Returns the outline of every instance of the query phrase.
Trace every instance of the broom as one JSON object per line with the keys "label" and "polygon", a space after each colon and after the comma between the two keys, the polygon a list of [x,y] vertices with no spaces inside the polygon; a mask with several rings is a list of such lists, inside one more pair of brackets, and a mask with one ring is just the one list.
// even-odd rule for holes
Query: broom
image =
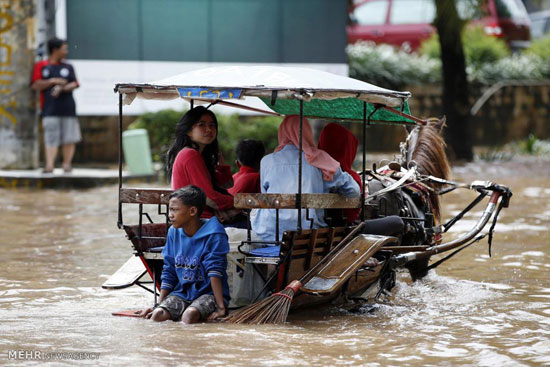
{"label": "broom", "polygon": [[282,291],[275,293],[264,299],[255,303],[251,304],[236,311],[223,319],[224,322],[239,324],[281,324],[286,322],[292,300],[294,296],[302,286],[305,283],[311,279],[323,265],[347,244],[364,226],[364,222],[362,222],[353,230],[318,263],[313,267],[299,280],[294,280],[287,285]]}

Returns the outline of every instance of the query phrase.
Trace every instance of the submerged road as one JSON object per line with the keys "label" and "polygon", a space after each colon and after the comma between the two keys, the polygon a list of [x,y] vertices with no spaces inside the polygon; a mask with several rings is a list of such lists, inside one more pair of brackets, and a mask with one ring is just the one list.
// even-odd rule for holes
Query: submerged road
{"label": "submerged road", "polygon": [[[411,283],[407,273],[401,273],[390,304],[352,314],[338,308],[330,307],[291,315],[287,324],[279,326],[201,324],[188,327],[172,322],[157,324],[146,320],[114,317],[109,314],[117,310],[142,307],[152,303],[152,295],[136,287],[118,291],[103,290],[100,286],[131,254],[130,244],[116,227],[117,185],[83,190],[0,189],[0,248],[3,260],[0,275],[0,365],[36,365],[31,357],[41,360],[40,365],[74,365],[287,366],[535,366],[550,365],[550,160],[519,158],[509,162],[482,162],[453,168],[453,179],[464,182],[485,178],[510,186],[514,193],[510,207],[502,211],[493,242],[493,256],[489,259],[486,238],[467,249],[439,267],[420,282]],[[474,198],[475,193],[457,190],[443,198],[444,219],[457,213]],[[452,229],[452,237],[467,231],[483,209],[480,205]]]}

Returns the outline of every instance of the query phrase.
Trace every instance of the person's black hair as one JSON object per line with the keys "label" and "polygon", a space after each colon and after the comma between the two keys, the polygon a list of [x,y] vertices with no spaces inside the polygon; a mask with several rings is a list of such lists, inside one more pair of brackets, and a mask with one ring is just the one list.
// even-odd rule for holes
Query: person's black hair
{"label": "person's black hair", "polygon": [[258,140],[250,139],[244,139],[239,142],[236,148],[237,157],[240,163],[246,166],[253,167],[259,167],[261,159],[265,154],[265,148],[263,142]]}
{"label": "person's black hair", "polygon": [[53,38],[49,40],[48,41],[47,43],[48,53],[51,55],[53,51],[58,49],[62,47],[63,45],[67,43],[65,40],[57,38]]}
{"label": "person's black hair", "polygon": [[189,206],[193,206],[197,208],[197,211],[199,218],[202,213],[204,208],[206,205],[206,195],[202,189],[194,185],[188,185],[175,191],[170,194],[169,199],[176,198],[181,201],[182,204]]}
{"label": "person's black hair", "polygon": [[168,151],[166,161],[166,168],[168,175],[168,179],[172,178],[173,164],[178,154],[184,147],[189,147],[199,151],[199,146],[191,140],[188,134],[204,114],[208,114],[212,119],[216,127],[216,139],[204,148],[202,155],[203,159],[211,177],[213,187],[219,192],[226,193],[226,191],[218,187],[215,181],[215,170],[218,163],[219,149],[217,138],[218,128],[218,123],[215,114],[203,106],[198,106],[185,113],[176,126],[175,131],[175,141],[172,146]]}

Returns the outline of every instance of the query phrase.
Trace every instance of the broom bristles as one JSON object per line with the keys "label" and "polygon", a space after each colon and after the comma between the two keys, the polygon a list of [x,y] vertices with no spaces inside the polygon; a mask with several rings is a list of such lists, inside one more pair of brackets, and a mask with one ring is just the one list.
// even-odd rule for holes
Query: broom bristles
{"label": "broom bristles", "polygon": [[225,322],[240,324],[282,324],[286,321],[293,297],[301,286],[300,281],[293,281],[283,290],[255,303],[249,305],[231,314],[224,319]]}

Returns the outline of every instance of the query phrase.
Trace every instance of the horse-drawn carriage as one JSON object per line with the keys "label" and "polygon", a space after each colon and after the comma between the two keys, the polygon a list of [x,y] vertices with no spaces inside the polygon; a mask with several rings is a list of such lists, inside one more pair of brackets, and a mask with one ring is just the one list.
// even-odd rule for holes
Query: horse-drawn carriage
{"label": "horse-drawn carriage", "polygon": [[[296,230],[276,234],[275,246],[263,247],[261,242],[254,239],[249,228],[245,236],[228,256],[228,272],[231,276],[233,299],[239,290],[237,284],[245,272],[255,272],[263,282],[250,302],[272,293],[262,311],[259,306],[250,305],[228,317],[233,322],[270,322],[284,320],[286,316],[274,308],[272,299],[285,301],[291,309],[368,296],[376,300],[394,287],[396,269],[403,267],[409,270],[413,279],[420,278],[447,258],[488,234],[490,240],[500,209],[508,205],[511,192],[507,187],[489,182],[458,183],[449,180],[449,168],[439,130],[445,121],[428,121],[411,116],[407,102],[410,93],[387,90],[356,80],[310,69],[261,66],[231,66],[201,69],[149,84],[117,84],[115,90],[119,95],[120,129],[122,134],[122,105],[131,103],[135,98],[156,99],[184,98],[192,104],[201,103],[225,105],[271,114],[300,116],[300,140],[303,117],[335,121],[356,121],[363,126],[361,197],[351,199],[335,194],[302,194],[302,161],[299,162],[298,185],[294,194],[236,194],[233,205],[248,212],[252,209],[298,210]],[[167,206],[171,190],[127,188],[122,183],[122,156],[120,156],[119,173],[118,227],[125,230],[136,255],[116,274],[104,284],[104,288],[120,288],[135,284],[147,288],[141,280],[146,272],[153,279],[151,292],[156,296],[163,264],[161,250],[168,228]],[[366,130],[370,124],[402,124],[410,131],[407,140],[400,145],[400,156],[384,167],[368,169],[366,165]],[[340,209],[361,208],[360,220],[353,225],[304,228],[301,213],[313,209]],[[479,196],[455,217],[443,223],[440,218],[440,196],[457,188],[475,190]],[[445,241],[445,232],[468,211],[486,197],[490,198],[485,209],[473,228],[465,234],[451,241]],[[364,233],[365,221],[398,215],[406,224],[398,237]],[[130,225],[124,222],[123,206],[138,205],[138,221]],[[163,220],[155,224],[144,208],[152,205]],[[448,256],[430,265],[430,256],[449,251]],[[493,215],[493,224],[485,235],[480,234]],[[249,105],[251,100],[262,101],[263,107]]]}

